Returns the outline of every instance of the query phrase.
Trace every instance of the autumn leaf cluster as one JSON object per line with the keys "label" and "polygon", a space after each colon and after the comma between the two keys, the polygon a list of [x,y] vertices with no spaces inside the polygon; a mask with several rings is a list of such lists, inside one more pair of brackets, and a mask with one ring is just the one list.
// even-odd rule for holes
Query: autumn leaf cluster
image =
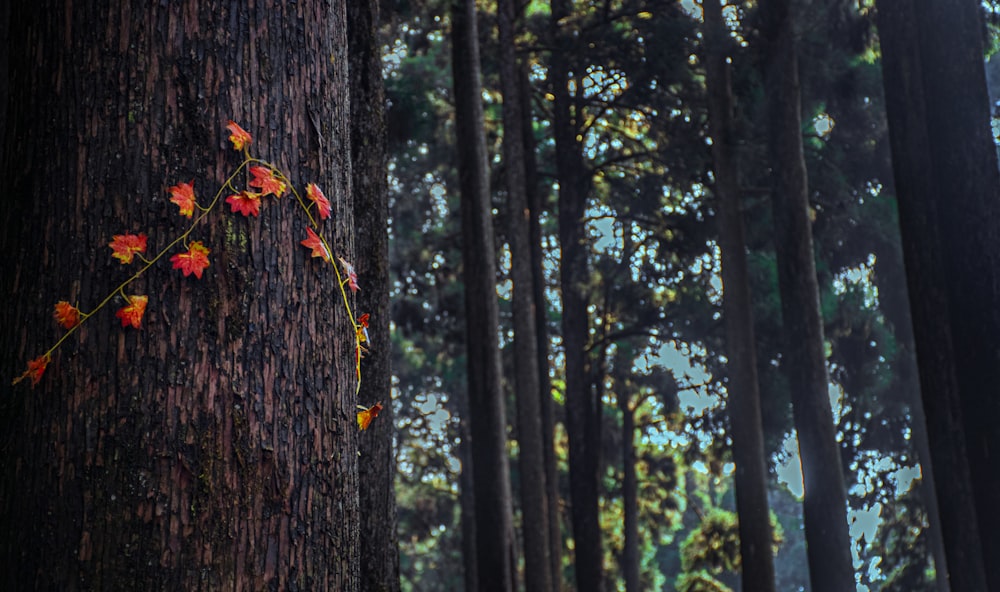
{"label": "autumn leaf cluster", "polygon": [[[248,217],[258,217],[267,197],[277,199],[291,192],[308,219],[305,238],[300,243],[311,250],[311,256],[330,264],[337,279],[345,310],[354,327],[356,375],[359,388],[361,377],[361,359],[369,346],[367,313],[355,319],[347,289],[354,294],[359,288],[357,274],[352,264],[342,257],[335,256],[329,244],[319,231],[319,223],[332,217],[332,205],[317,184],[307,183],[304,199],[278,168],[267,162],[250,156],[249,148],[253,142],[252,136],[235,122],[229,121],[226,126],[233,149],[243,154],[243,161],[209,201],[200,203],[195,188],[195,181],[181,182],[168,187],[169,201],[177,206],[179,215],[191,221],[190,226],[155,254],[148,254],[150,238],[143,232],[114,234],[108,244],[112,258],[122,265],[138,265],[139,269],[88,313],[66,300],[60,300],[54,305],[53,316],[56,323],[66,331],[50,349],[27,363],[27,369],[13,383],[28,379],[34,387],[39,382],[60,345],[85,322],[117,296],[125,302],[115,313],[122,326],[140,329],[149,300],[148,295],[127,293],[126,289],[150,267],[169,254],[172,268],[200,280],[211,265],[211,249],[199,240],[188,240],[193,231],[213,211],[223,194],[231,212]],[[382,408],[380,402],[370,407],[359,407],[358,424],[360,429],[366,429]],[[244,170],[249,177],[244,188],[235,187],[235,180]]]}

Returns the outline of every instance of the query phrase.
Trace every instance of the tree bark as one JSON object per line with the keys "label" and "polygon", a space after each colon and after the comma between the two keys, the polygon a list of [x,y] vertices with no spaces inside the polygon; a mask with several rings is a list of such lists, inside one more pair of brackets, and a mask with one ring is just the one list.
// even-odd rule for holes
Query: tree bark
{"label": "tree bark", "polygon": [[765,454],[750,290],[741,205],[730,77],[727,61],[730,46],[729,33],[724,23],[719,0],[703,0],[706,84],[708,96],[709,129],[712,140],[714,187],[719,225],[719,242],[722,260],[723,303],[728,361],[727,366],[728,417],[732,438],[732,453],[735,465],[735,486],[739,526],[743,589],[763,592],[776,589],[772,547],[773,537],[767,494],[768,473]]}
{"label": "tree bark", "polygon": [[602,541],[599,513],[600,420],[601,416],[600,400],[589,387],[586,353],[589,334],[588,300],[585,288],[588,273],[587,250],[584,233],[584,215],[592,178],[583,160],[581,143],[576,139],[581,119],[580,105],[574,105],[569,92],[569,68],[567,60],[573,48],[560,26],[560,20],[569,15],[569,4],[564,0],[551,0],[551,31],[553,48],[549,73],[554,101],[553,106],[557,177],[559,185],[558,208],[563,345],[565,361],[565,391],[566,427],[569,445],[571,517],[574,545],[574,566],[577,590],[581,592],[601,592],[604,587]]}
{"label": "tree bark", "polygon": [[400,588],[396,506],[394,482],[396,463],[393,449],[394,417],[391,396],[390,333],[388,229],[387,146],[384,106],[378,0],[351,0],[347,5],[351,103],[351,157],[356,237],[363,237],[365,248],[359,249],[354,262],[362,288],[357,294],[357,314],[370,314],[367,353],[362,363],[362,381],[358,399],[365,408],[381,401],[383,408],[377,420],[359,439],[359,486],[361,558],[361,590],[365,592],[397,592]]}
{"label": "tree bark", "polygon": [[995,425],[1000,416],[1000,350],[996,345],[1000,327],[1000,171],[990,125],[990,102],[985,80],[982,11],[978,1],[964,0],[945,6],[941,3],[918,0],[914,3],[921,44],[921,63],[928,138],[933,167],[937,222],[944,260],[944,281],[948,294],[957,374],[968,457],[987,581],[991,590],[1000,590],[1000,536],[1000,508],[996,503],[1000,480],[996,465],[1000,452],[1000,432]]}
{"label": "tree bark", "polygon": [[481,93],[481,82],[475,0],[456,0],[452,5],[453,65],[456,106],[456,126],[460,183],[465,291],[468,385],[476,526],[476,549],[479,590],[510,592],[516,588],[511,496],[506,445],[506,420],[501,382],[501,368],[497,330],[499,316],[496,289],[496,262]]}
{"label": "tree bark", "polygon": [[[942,190],[935,176],[935,158],[929,126],[930,106],[925,97],[923,53],[933,51],[932,46],[920,42],[915,1],[879,2],[877,14],[880,39],[883,49],[883,76],[904,256],[922,394],[944,542],[951,585],[955,590],[986,590],[987,584],[985,564],[991,556],[984,554],[972,479],[971,457],[968,451],[957,358],[961,355],[955,347],[956,337],[948,314],[950,298],[946,268],[950,264],[945,251],[940,209],[951,209],[953,204],[939,203]],[[936,112],[933,117],[947,117],[944,112]],[[946,84],[945,80],[935,80],[932,84]],[[961,231],[975,233],[974,227]],[[985,408],[974,413],[989,413]]]}
{"label": "tree bark", "polygon": [[548,592],[552,589],[544,444],[542,433],[538,351],[535,321],[534,283],[530,234],[530,210],[528,206],[524,156],[525,148],[521,94],[521,75],[515,45],[515,24],[517,13],[513,0],[498,0],[498,7],[503,133],[502,145],[505,183],[507,192],[507,232],[511,250],[512,306],[514,333],[515,398],[517,410],[517,432],[520,476],[521,524],[523,545],[525,589],[529,592]]}
{"label": "tree bark", "polygon": [[[2,585],[3,589],[232,590],[357,590],[359,578],[357,451],[355,412],[354,334],[332,272],[297,243],[306,236],[304,218],[292,202],[269,198],[257,219],[235,216],[219,207],[191,235],[212,250],[202,279],[186,278],[162,261],[129,285],[128,292],[150,297],[140,330],[122,328],[112,312],[121,301],[101,310],[63,344],[34,391],[18,385],[1,408],[6,445],[0,470]],[[166,197],[169,185],[192,180],[202,206],[240,160],[227,143],[226,120],[235,119],[254,135],[252,153],[276,163],[297,185],[315,181],[330,199],[335,217],[321,228],[339,257],[354,258],[350,178],[345,3],[304,0],[293,5],[265,0],[250,8],[239,2],[63,2],[45,0],[11,3],[10,96],[2,169],[9,191],[2,232],[2,368],[6,377],[55,342],[51,304],[63,298],[88,310],[134,272],[112,261],[106,246],[114,233],[144,232],[154,253],[189,226]]]}
{"label": "tree bark", "polygon": [[850,590],[855,587],[846,514],[847,507],[845,487],[829,398],[824,339],[809,213],[808,188],[802,143],[798,68],[791,7],[789,0],[767,0],[761,2],[764,81],[768,119],[768,141],[773,185],[772,201],[785,342],[782,365],[789,378],[792,393],[793,415],[797,433],[804,481],[803,510],[811,584],[814,592]]}
{"label": "tree bark", "polygon": [[558,463],[554,446],[554,432],[556,421],[549,370],[550,366],[548,312],[545,279],[543,268],[544,255],[540,217],[543,210],[542,199],[538,189],[536,161],[528,77],[522,67],[521,78],[521,95],[523,130],[525,141],[525,169],[527,194],[530,219],[529,224],[533,285],[533,293],[539,376],[539,394],[546,491],[548,510],[550,567],[554,591],[562,590],[562,539]]}

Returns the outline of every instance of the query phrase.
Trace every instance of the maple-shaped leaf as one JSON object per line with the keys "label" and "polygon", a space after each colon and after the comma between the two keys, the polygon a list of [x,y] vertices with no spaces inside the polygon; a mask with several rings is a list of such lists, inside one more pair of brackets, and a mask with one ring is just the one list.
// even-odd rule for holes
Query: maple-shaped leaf
{"label": "maple-shaped leaf", "polygon": [[108,245],[113,251],[112,257],[119,259],[122,264],[126,264],[131,263],[135,254],[145,252],[147,245],[147,237],[144,233],[137,234],[114,235],[112,242]]}
{"label": "maple-shaped leaf", "polygon": [[229,139],[235,150],[240,151],[247,147],[252,141],[251,135],[232,120],[230,120],[226,126],[231,135],[230,135]]}
{"label": "maple-shaped leaf", "polygon": [[331,257],[325,246],[319,236],[314,233],[312,229],[307,227],[307,232],[308,238],[301,241],[302,245],[312,249],[311,257],[320,257],[329,262]]}
{"label": "maple-shaped leaf", "polygon": [[27,378],[32,380],[30,381],[33,388],[40,380],[51,358],[49,354],[45,354],[28,362],[28,367],[26,371],[12,381],[12,385],[18,383]]}
{"label": "maple-shaped leaf", "polygon": [[202,276],[203,270],[210,265],[208,257],[210,250],[199,241],[192,241],[187,252],[177,254],[171,257],[171,261],[174,269],[180,269],[185,277],[193,273],[199,280]]}
{"label": "maple-shaped leaf", "polygon": [[246,217],[259,215],[261,203],[260,194],[251,192],[245,190],[237,194],[231,195],[225,200],[231,207],[231,211],[241,213]]}
{"label": "maple-shaped leaf", "polygon": [[128,296],[128,305],[120,309],[116,312],[116,316],[121,319],[121,323],[123,327],[131,325],[138,330],[141,326],[141,322],[148,300],[148,296],[136,295]]}
{"label": "maple-shaped leaf", "polygon": [[341,257],[337,257],[348,279],[347,280],[348,285],[352,292],[356,292],[359,288],[357,281],[357,274],[353,265]]}
{"label": "maple-shaped leaf", "polygon": [[359,410],[357,414],[357,422],[360,430],[367,430],[371,423],[378,415],[383,408],[381,402],[377,402],[369,408],[365,408],[361,406],[358,406]]}
{"label": "maple-shaped leaf", "polygon": [[325,220],[329,218],[331,214],[331,204],[318,186],[313,183],[309,183],[307,186],[307,198],[316,204],[319,215],[322,220]]}
{"label": "maple-shaped leaf", "polygon": [[193,180],[189,183],[180,183],[169,188],[171,195],[170,201],[179,206],[181,215],[190,218],[192,217],[196,203],[193,186]]}
{"label": "maple-shaped leaf", "polygon": [[53,316],[60,325],[66,329],[70,329],[76,326],[80,321],[80,311],[75,307],[71,305],[66,301],[61,301],[55,304]]}
{"label": "maple-shaped leaf", "polygon": [[369,313],[365,313],[358,318],[356,332],[359,343],[365,343],[369,342],[369,336],[368,331],[370,315]]}
{"label": "maple-shaped leaf", "polygon": [[287,189],[285,182],[275,176],[275,171],[269,167],[261,166],[252,166],[248,171],[255,177],[248,182],[249,186],[259,188],[261,191],[260,195],[264,196],[272,194],[277,197],[281,197]]}

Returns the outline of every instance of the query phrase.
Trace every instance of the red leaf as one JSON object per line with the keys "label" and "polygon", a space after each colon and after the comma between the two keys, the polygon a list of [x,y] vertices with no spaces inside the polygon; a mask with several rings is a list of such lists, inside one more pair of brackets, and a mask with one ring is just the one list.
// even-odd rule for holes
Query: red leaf
{"label": "red leaf", "polygon": [[12,381],[12,386],[27,378],[31,378],[32,388],[39,382],[51,358],[47,353],[33,360],[29,361],[27,370],[21,375]]}
{"label": "red leaf", "polygon": [[377,402],[377,403],[368,408],[366,408],[359,406],[360,411],[357,414],[357,420],[360,430],[367,430],[371,423],[378,415],[383,408],[381,402]]}
{"label": "red leaf", "polygon": [[348,285],[352,292],[356,292],[359,288],[357,281],[357,274],[353,265],[342,258],[338,257],[344,271],[348,278],[347,281]]}
{"label": "red leaf", "polygon": [[280,179],[275,176],[275,171],[269,167],[259,166],[254,166],[249,169],[254,178],[248,182],[249,186],[261,189],[261,197],[271,194],[273,194],[277,197],[281,197],[287,189],[286,184]]}
{"label": "red leaf", "polygon": [[308,238],[300,242],[302,245],[312,249],[312,257],[320,257],[329,262],[331,258],[329,253],[319,236],[314,233],[312,229],[307,227]]}
{"label": "red leaf", "polygon": [[231,195],[225,200],[231,207],[231,211],[241,213],[246,217],[251,215],[258,216],[261,204],[260,194],[247,191],[243,191],[238,194]]}
{"label": "red leaf", "polygon": [[369,342],[369,336],[368,331],[370,315],[369,313],[365,313],[357,319],[357,323],[356,332],[359,344]]}
{"label": "red leaf", "polygon": [[181,215],[190,218],[192,217],[196,203],[193,187],[193,180],[189,183],[180,183],[170,188],[171,196],[170,201],[179,206]]}
{"label": "red leaf", "polygon": [[171,261],[174,269],[181,269],[185,277],[193,273],[199,280],[202,276],[203,270],[210,265],[208,257],[210,250],[199,241],[193,241],[190,245],[188,251],[184,253],[177,254],[171,257]]}
{"label": "red leaf", "polygon": [[123,327],[130,325],[137,329],[141,327],[141,322],[148,300],[147,296],[133,295],[128,298],[128,305],[120,309],[116,312],[116,316],[121,319],[121,323]]}
{"label": "red leaf", "polygon": [[141,233],[137,235],[133,234],[117,235],[113,235],[113,241],[108,245],[113,251],[112,257],[119,259],[122,264],[131,263],[135,254],[145,252],[147,245],[147,236]]}
{"label": "red leaf", "polygon": [[311,183],[307,185],[307,198],[316,204],[319,215],[322,220],[328,219],[331,214],[331,204],[317,185]]}
{"label": "red leaf", "polygon": [[227,129],[231,134],[229,138],[235,150],[243,150],[252,142],[252,138],[250,134],[233,121],[230,120],[226,126]]}
{"label": "red leaf", "polygon": [[66,301],[59,301],[55,306],[53,316],[58,323],[66,329],[70,329],[80,323],[80,313],[78,309],[70,304]]}

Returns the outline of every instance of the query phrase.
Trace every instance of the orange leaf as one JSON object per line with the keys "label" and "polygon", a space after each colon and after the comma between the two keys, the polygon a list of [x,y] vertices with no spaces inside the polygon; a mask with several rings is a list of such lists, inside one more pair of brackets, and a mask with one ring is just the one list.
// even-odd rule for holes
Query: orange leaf
{"label": "orange leaf", "polygon": [[145,252],[147,245],[147,236],[142,233],[137,235],[133,234],[117,235],[113,235],[113,241],[108,245],[113,251],[112,257],[119,259],[122,264],[131,263],[135,254]]}
{"label": "orange leaf", "polygon": [[47,353],[33,360],[29,361],[27,370],[21,375],[12,381],[12,385],[18,383],[26,378],[31,378],[32,388],[39,382],[51,358]]}
{"label": "orange leaf", "polygon": [[356,332],[359,343],[365,343],[369,342],[369,337],[368,330],[370,317],[369,313],[365,313],[358,318]]}
{"label": "orange leaf", "polygon": [[248,171],[255,177],[248,182],[249,186],[261,189],[261,196],[273,194],[277,197],[281,197],[287,189],[286,184],[274,175],[274,170],[268,167],[260,166],[252,166]]}
{"label": "orange leaf", "polygon": [[80,323],[80,313],[78,309],[70,304],[66,301],[59,301],[55,306],[53,316],[58,323],[66,329],[70,329]]}
{"label": "orange leaf", "polygon": [[359,406],[360,411],[357,414],[357,420],[360,430],[365,430],[369,427],[371,423],[378,415],[383,408],[381,402],[377,402],[377,403],[368,408],[366,408]]}
{"label": "orange leaf", "polygon": [[137,329],[141,327],[141,322],[148,300],[148,296],[133,295],[128,298],[128,305],[120,309],[116,312],[116,316],[121,319],[122,327],[130,325]]}
{"label": "orange leaf", "polygon": [[241,212],[245,217],[254,216],[258,216],[260,211],[261,201],[259,193],[253,193],[245,190],[237,194],[231,195],[225,200],[231,207],[231,212]]}
{"label": "orange leaf", "polygon": [[196,203],[193,187],[193,180],[189,183],[180,183],[170,188],[171,196],[170,201],[179,206],[181,215],[190,218],[192,217]]}
{"label": "orange leaf", "polygon": [[357,274],[353,265],[341,257],[338,257],[344,271],[348,278],[348,285],[352,292],[356,292],[359,288],[357,281]]}
{"label": "orange leaf", "polygon": [[193,273],[199,280],[202,276],[203,270],[210,265],[208,257],[210,250],[199,241],[193,241],[190,245],[187,253],[180,253],[171,257],[171,261],[174,269],[181,269],[185,277]]}
{"label": "orange leaf", "polygon": [[318,186],[310,182],[307,186],[307,198],[316,204],[319,215],[322,220],[328,219],[331,214],[331,204]]}
{"label": "orange leaf", "polygon": [[312,257],[320,257],[329,262],[331,257],[325,246],[319,236],[314,233],[312,229],[307,227],[308,238],[300,242],[302,245],[312,249]]}
{"label": "orange leaf", "polygon": [[229,138],[235,150],[243,150],[252,142],[252,138],[250,134],[233,121],[230,120],[226,126],[227,129],[231,134]]}

